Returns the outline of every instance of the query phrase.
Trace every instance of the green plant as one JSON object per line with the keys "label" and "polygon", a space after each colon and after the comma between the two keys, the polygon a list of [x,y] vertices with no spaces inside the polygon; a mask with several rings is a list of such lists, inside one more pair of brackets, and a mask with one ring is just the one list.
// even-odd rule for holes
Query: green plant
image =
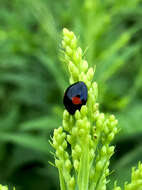
{"label": "green plant", "polygon": [[[5,186],[0,185],[0,190],[8,190],[8,188],[9,187]],[[12,189],[15,190],[15,188]]]}
{"label": "green plant", "polygon": [[[76,111],[74,116],[71,115],[65,110],[63,114],[63,121],[62,126],[54,130],[53,138],[51,144],[56,150],[55,155],[55,166],[58,168],[60,181],[60,186],[61,190],[106,190],[106,186],[108,182],[107,177],[110,173],[108,167],[109,167],[110,159],[114,152],[114,147],[111,143],[115,136],[118,131],[117,125],[117,121],[113,115],[104,114],[100,112],[97,101],[97,93],[98,95],[97,83],[92,81],[94,73],[94,68],[88,68],[88,64],[86,60],[83,59],[83,53],[81,48],[77,46],[77,40],[75,34],[66,29],[63,29],[63,39],[62,44],[64,51],[64,60],[68,67],[70,75],[70,84],[79,81],[85,82],[88,88],[88,100],[86,105],[82,106],[80,111]],[[139,162],[138,170],[133,169],[132,174],[132,180],[130,184],[125,184],[124,190],[142,190],[142,166]],[[120,190],[122,189],[115,184],[113,190]]]}
{"label": "green plant", "polygon": [[117,176],[118,184],[123,186],[123,181],[129,181],[130,177],[130,168],[137,165],[138,161],[142,158],[141,138],[142,130],[141,124],[142,120],[142,66],[141,62],[142,58],[142,37],[141,33],[142,27],[142,0],[116,0],[86,0],[82,1],[72,0],[35,0],[11,0],[1,0],[0,13],[1,26],[0,31],[0,106],[0,183],[5,184],[15,185],[17,190],[34,190],[39,188],[43,190],[57,189],[57,170],[48,165],[48,161],[51,157],[49,149],[50,147],[47,140],[50,136],[54,128],[61,123],[63,108],[62,101],[63,91],[67,85],[67,77],[58,58],[58,46],[60,38],[60,33],[63,26],[68,27],[79,36],[78,43],[85,51],[89,66],[96,65],[95,80],[99,85],[99,107],[102,112],[109,113],[113,113],[119,120],[119,124],[121,131],[115,139],[116,149],[116,154],[113,156],[110,169],[115,171],[110,177],[109,189],[112,189],[113,184],[111,184]]}

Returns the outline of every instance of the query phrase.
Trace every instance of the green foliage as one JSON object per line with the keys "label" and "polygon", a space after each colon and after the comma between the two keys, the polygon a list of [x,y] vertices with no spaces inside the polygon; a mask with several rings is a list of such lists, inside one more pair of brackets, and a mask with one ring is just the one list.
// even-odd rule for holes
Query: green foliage
{"label": "green foliage", "polygon": [[111,180],[118,176],[118,183],[122,185],[122,179],[130,181],[130,170],[127,169],[136,164],[142,158],[141,145],[141,140],[142,134],[141,127],[142,119],[141,115],[142,95],[142,66],[141,62],[142,40],[141,36],[142,22],[142,7],[141,0],[116,0],[94,0],[68,0],[56,0],[52,1],[48,0],[11,0],[0,0],[0,92],[0,137],[0,183],[16,186],[16,190],[49,189],[56,189],[57,179],[57,174],[55,170],[49,166],[48,160],[52,160],[47,143],[50,136],[54,128],[61,124],[61,120],[63,109],[62,100],[64,89],[68,86],[67,73],[60,61],[58,60],[63,58],[58,53],[61,30],[64,27],[70,28],[77,35],[79,43],[84,50],[83,54],[92,68],[96,65],[95,79],[99,84],[99,99],[101,111],[114,113],[117,117],[119,121],[121,130],[116,140],[116,152],[112,160],[111,169],[116,169],[110,176],[110,183],[108,183],[108,189],[112,188]]}
{"label": "green foliage", "polygon": [[[0,190],[8,190],[8,188],[9,187],[5,186],[0,185]],[[15,188],[12,189],[15,190]]]}

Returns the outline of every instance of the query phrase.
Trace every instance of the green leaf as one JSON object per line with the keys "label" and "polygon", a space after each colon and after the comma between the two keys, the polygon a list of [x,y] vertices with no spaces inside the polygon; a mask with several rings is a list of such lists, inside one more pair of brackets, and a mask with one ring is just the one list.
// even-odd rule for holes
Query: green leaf
{"label": "green leaf", "polygon": [[56,116],[46,116],[48,117],[43,117],[36,119],[28,121],[25,122],[20,125],[20,130],[26,131],[35,130],[46,130],[48,131],[58,126],[59,122],[59,118],[56,118]]}
{"label": "green leaf", "polygon": [[19,107],[16,105],[14,105],[5,116],[0,118],[0,130],[4,130],[3,131],[11,129],[14,127],[15,127],[16,124],[19,118]]}
{"label": "green leaf", "polygon": [[141,125],[142,121],[142,102],[137,102],[133,105],[129,105],[129,107],[119,114],[118,113],[119,125],[121,127],[121,131],[120,135],[125,138],[126,135],[133,135],[133,136],[137,134],[142,133],[142,129]]}
{"label": "green leaf", "polygon": [[6,143],[8,142],[20,145],[25,147],[28,148],[38,151],[45,154],[49,154],[49,152],[51,148],[48,142],[48,139],[43,138],[41,137],[30,135],[29,134],[11,133],[1,132],[0,135],[0,141],[2,142],[6,142]]}

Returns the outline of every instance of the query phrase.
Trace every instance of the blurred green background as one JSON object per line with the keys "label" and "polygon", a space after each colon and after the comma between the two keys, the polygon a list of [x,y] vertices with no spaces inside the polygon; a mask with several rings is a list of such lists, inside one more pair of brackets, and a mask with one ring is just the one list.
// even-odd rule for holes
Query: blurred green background
{"label": "blurred green background", "polygon": [[51,148],[48,141],[53,132],[53,129],[61,125],[63,108],[62,99],[64,93],[64,89],[69,85],[67,73],[60,60],[61,58],[60,51],[61,33],[64,26],[75,32],[78,37],[79,45],[84,49],[84,56],[88,61],[90,66],[96,65],[96,73],[94,79],[98,82],[99,88],[99,96],[100,108],[102,112],[115,114],[119,121],[119,126],[121,130],[114,143],[116,144],[116,151],[111,161],[111,173],[108,188],[110,190],[114,180],[118,179],[118,183],[122,185],[124,180],[130,180],[130,176],[131,166],[135,166],[140,159],[142,162],[142,54],[142,0],[137,0],[53,0],[0,0],[0,183],[4,185],[7,184],[11,187],[16,185],[16,190],[36,190],[40,189],[44,190],[59,189],[58,171],[47,162],[53,161],[53,157],[50,152]]}

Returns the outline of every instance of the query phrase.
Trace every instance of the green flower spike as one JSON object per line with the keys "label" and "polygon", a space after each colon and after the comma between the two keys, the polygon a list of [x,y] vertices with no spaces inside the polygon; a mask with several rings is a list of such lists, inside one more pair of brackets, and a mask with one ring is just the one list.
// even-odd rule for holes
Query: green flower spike
{"label": "green flower spike", "polygon": [[8,190],[8,188],[9,187],[5,186],[0,185],[0,190]]}
{"label": "green flower spike", "polygon": [[[134,168],[132,168],[131,183],[127,184],[129,183],[125,183],[124,188],[124,190],[142,190],[142,165],[140,162],[138,165],[138,169]],[[121,190],[121,189],[120,187],[116,185],[116,182],[115,185],[114,190]]]}
{"label": "green flower spike", "polygon": [[118,130],[116,129],[117,121],[113,115],[107,116],[100,112],[96,101],[98,93],[97,83],[92,81],[94,74],[94,68],[88,68],[88,64],[86,60],[83,59],[83,53],[81,48],[77,46],[77,41],[76,37],[73,32],[68,31],[67,29],[63,29],[63,38],[62,45],[64,49],[65,62],[67,63],[70,76],[70,84],[74,83],[78,81],[83,81],[87,85],[88,89],[88,96],[87,105],[83,105],[80,111],[77,110],[73,116],[71,115],[65,110],[63,114],[63,124],[59,128],[54,130],[54,133],[52,146],[56,149],[55,158],[55,164],[59,171],[60,182],[61,190],[72,190],[76,189],[81,190],[105,190],[107,181],[106,178],[109,174],[109,168],[108,170],[109,162],[110,158],[114,152],[114,146],[110,146],[110,144]]}
{"label": "green flower spike", "polygon": [[[88,64],[86,60],[83,59],[83,53],[81,48],[77,46],[77,39],[73,32],[71,32],[67,29],[63,29],[63,37],[62,46],[64,50],[64,56],[66,64],[67,64],[70,76],[69,82],[72,84],[79,81],[83,81],[87,85],[88,91],[88,97],[87,104],[82,106],[80,111],[77,110],[74,115],[70,115],[67,110],[64,111],[63,116],[63,121],[62,126],[54,130],[54,133],[51,145],[56,149],[55,156],[55,164],[59,171],[60,185],[61,190],[106,190],[107,178],[109,174],[109,166],[110,158],[114,152],[114,146],[110,145],[115,136],[118,131],[117,125],[117,121],[113,115],[106,115],[99,111],[99,105],[97,102],[97,98],[98,92],[97,83],[92,81],[94,74],[94,68],[88,68]],[[141,166],[140,164],[138,172],[133,170],[132,175],[132,183],[128,185],[125,185],[125,190],[142,190],[141,187],[139,189],[134,188],[136,185],[141,183],[138,179],[140,175],[141,171]],[[120,190],[122,189],[115,184],[114,189],[112,190]],[[142,180],[142,174],[141,177]]]}
{"label": "green flower spike", "polygon": [[[0,185],[0,190],[8,190],[8,188],[9,187],[5,186]],[[15,188],[12,189],[15,190]]]}

